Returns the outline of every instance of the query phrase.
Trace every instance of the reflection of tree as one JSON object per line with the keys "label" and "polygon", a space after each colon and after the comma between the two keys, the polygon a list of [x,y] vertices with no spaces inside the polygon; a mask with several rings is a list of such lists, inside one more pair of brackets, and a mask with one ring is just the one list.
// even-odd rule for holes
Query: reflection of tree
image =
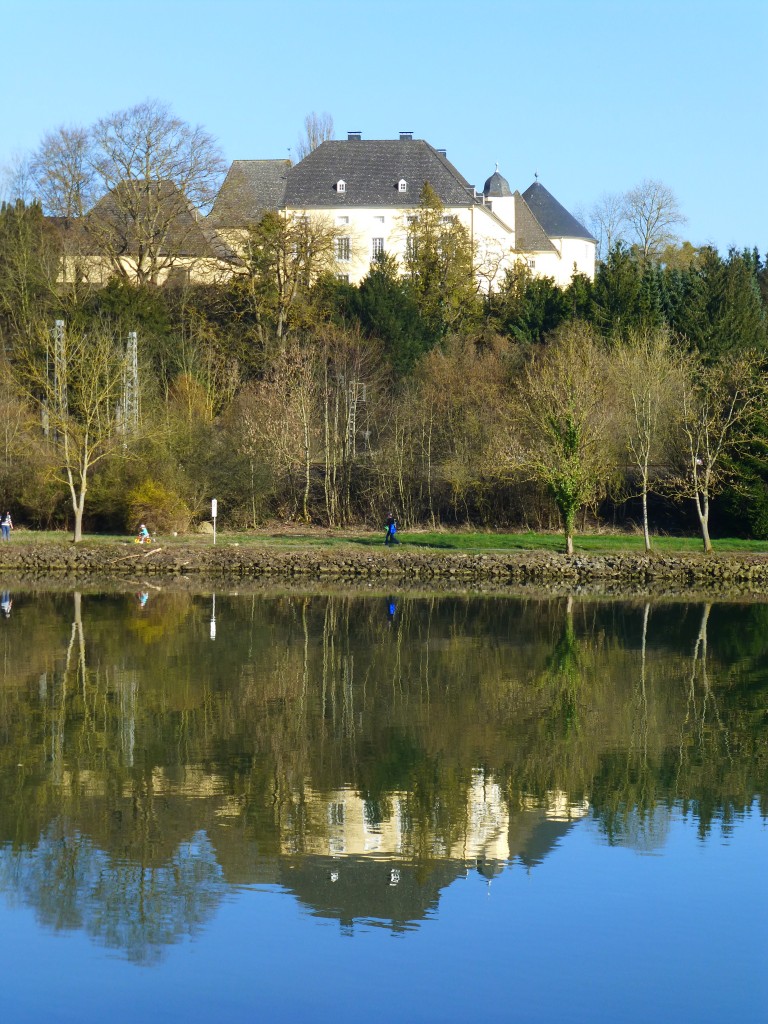
{"label": "reflection of tree", "polygon": [[[507,826],[509,847],[536,864],[543,854],[530,849],[534,813],[549,824],[568,822],[571,806],[588,804],[611,840],[649,849],[663,840],[669,806],[680,801],[707,827],[749,807],[755,793],[767,792],[766,684],[756,648],[740,647],[718,625],[737,616],[724,606],[665,605],[661,615],[648,603],[398,596],[394,628],[380,599],[346,595],[217,597],[218,638],[209,640],[209,598],[159,592],[141,613],[132,596],[90,598],[52,595],[40,595],[28,616],[21,594],[5,627],[0,710],[0,843],[7,843],[3,885],[23,876],[25,897],[52,925],[85,927],[139,959],[204,918],[223,879],[253,880],[258,866],[328,848],[335,835],[357,842],[337,809],[345,793],[360,810],[360,842],[397,834],[386,850],[422,884],[442,864]],[[745,604],[738,611],[742,631],[762,630],[765,611]],[[89,890],[83,881],[99,862],[108,883]],[[56,904],[46,879],[62,878],[62,901]],[[178,905],[173,907],[173,873],[179,874]],[[200,878],[197,897],[184,892]],[[722,651],[740,658],[731,669]]]}
{"label": "reflection of tree", "polygon": [[53,824],[42,834],[35,848],[15,853],[0,852],[0,886],[5,889],[11,885],[20,899],[34,906],[41,921],[55,930],[81,928],[110,948],[123,949],[131,960],[149,964],[158,958],[163,947],[193,933],[206,923],[223,897],[223,877],[212,846],[204,834],[195,835],[179,846],[167,863],[151,867],[111,856],[77,832],[63,831]]}
{"label": "reflection of tree", "polygon": [[566,603],[566,611],[564,624],[560,637],[556,642],[546,667],[546,681],[552,687],[553,695],[550,720],[553,731],[566,736],[579,729],[579,692],[581,688],[582,674],[580,647],[575,636],[573,620],[573,598],[569,597]]}

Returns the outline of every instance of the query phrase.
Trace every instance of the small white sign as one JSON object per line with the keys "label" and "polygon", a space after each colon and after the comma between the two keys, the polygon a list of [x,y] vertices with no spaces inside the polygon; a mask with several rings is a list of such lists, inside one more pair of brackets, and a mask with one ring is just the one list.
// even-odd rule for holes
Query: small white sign
{"label": "small white sign", "polygon": [[211,505],[211,515],[213,519],[217,519],[217,499],[213,498]]}

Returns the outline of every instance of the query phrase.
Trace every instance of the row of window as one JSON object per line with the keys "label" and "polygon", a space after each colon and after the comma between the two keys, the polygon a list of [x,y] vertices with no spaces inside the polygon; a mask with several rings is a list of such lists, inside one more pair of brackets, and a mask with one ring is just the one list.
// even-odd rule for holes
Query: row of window
{"label": "row of window", "polygon": [[[456,223],[456,217],[453,215],[443,215],[440,222],[444,225],[450,225]],[[350,224],[350,217],[347,215],[340,215],[336,217],[336,223],[341,226]],[[384,225],[386,220],[385,216],[381,215],[374,215],[371,219],[375,224]],[[406,221],[408,225],[416,224],[419,219],[417,215],[408,215]]]}
{"label": "row of window", "polygon": [[[344,194],[346,191],[347,184],[345,180],[341,179],[336,182],[336,189],[337,193]],[[397,183],[397,191],[400,193],[407,193],[407,181],[404,179],[400,179]]]}
{"label": "row of window", "polygon": [[[344,236],[336,239],[336,256],[338,261],[349,261],[351,258],[351,242],[349,236]],[[372,239],[372,257],[376,258],[380,256],[384,253],[384,237],[377,237]]]}

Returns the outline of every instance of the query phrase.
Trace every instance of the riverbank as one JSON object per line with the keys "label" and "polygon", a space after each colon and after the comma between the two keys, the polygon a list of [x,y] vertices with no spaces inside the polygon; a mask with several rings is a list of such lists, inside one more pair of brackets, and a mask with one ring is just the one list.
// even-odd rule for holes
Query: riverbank
{"label": "riverbank", "polygon": [[463,587],[525,585],[562,589],[599,587],[634,591],[659,588],[681,592],[706,590],[768,594],[768,555],[737,553],[702,555],[577,554],[573,556],[543,551],[464,553],[423,548],[310,544],[282,549],[256,541],[246,544],[225,541],[217,545],[178,541],[143,546],[121,541],[86,541],[76,546],[70,543],[40,543],[15,540],[0,546],[0,574],[22,580],[49,577],[65,580],[111,579],[184,579],[228,582],[249,581],[368,581],[383,584],[457,584]]}

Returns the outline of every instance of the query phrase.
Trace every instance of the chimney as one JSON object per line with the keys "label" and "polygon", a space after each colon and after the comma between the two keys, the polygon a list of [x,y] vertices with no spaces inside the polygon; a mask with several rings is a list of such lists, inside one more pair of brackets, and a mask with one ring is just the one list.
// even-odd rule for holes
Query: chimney
{"label": "chimney", "polygon": [[413,137],[413,131],[401,131],[399,136],[401,141],[412,141]]}
{"label": "chimney", "polygon": [[362,135],[361,131],[348,131],[348,141],[361,141]]}
{"label": "chimney", "polygon": [[440,156],[446,157],[447,155],[447,150],[444,148],[440,148],[436,149],[436,151]]}

